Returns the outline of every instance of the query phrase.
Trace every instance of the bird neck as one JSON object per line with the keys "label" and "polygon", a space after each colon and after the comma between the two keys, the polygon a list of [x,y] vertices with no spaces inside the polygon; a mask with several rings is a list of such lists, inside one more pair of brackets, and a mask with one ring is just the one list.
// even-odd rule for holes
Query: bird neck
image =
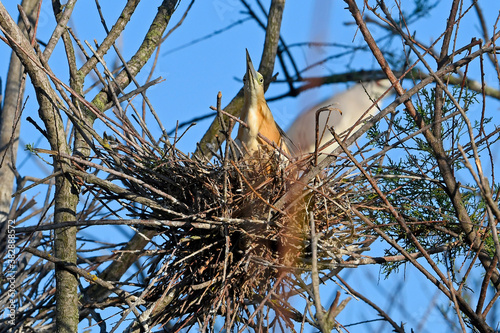
{"label": "bird neck", "polygon": [[[241,119],[251,126],[253,124],[260,124],[264,120],[268,121],[270,120],[274,120],[264,97],[254,96],[249,97],[251,98],[245,98],[243,110],[244,110],[244,115],[243,113]],[[260,121],[254,121],[260,118]]]}

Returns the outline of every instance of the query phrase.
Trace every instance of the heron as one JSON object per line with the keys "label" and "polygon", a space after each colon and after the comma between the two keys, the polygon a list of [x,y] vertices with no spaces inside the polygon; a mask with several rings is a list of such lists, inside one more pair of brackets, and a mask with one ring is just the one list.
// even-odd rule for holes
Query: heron
{"label": "heron", "polygon": [[[244,77],[244,103],[240,113],[240,118],[247,126],[243,126],[240,124],[235,141],[238,145],[243,153],[251,156],[260,151],[274,151],[275,147],[279,147],[284,152],[289,154],[289,150],[284,140],[284,132],[276,123],[264,96],[264,76],[255,70],[250,57],[248,50],[246,50],[246,73]],[[275,146],[274,147],[260,137],[259,133]]]}
{"label": "heron", "polygon": [[[298,149],[300,155],[314,152],[316,144],[316,111],[323,107],[331,106],[330,112],[321,112],[318,120],[319,136],[318,148],[334,138],[327,127],[333,127],[336,133],[341,133],[352,128],[353,133],[362,126],[364,120],[366,120],[378,111],[377,106],[372,106],[376,100],[386,92],[391,86],[390,80],[384,79],[382,80],[358,83],[346,90],[308,109],[300,114],[293,122],[287,131],[287,135]],[[338,145],[330,145],[328,148],[322,151],[322,157],[335,149]],[[387,93],[384,98],[391,94]]]}

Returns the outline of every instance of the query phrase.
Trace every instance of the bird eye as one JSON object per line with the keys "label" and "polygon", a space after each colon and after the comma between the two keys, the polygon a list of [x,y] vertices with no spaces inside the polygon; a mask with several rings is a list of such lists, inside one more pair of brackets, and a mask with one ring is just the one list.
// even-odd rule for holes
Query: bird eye
{"label": "bird eye", "polygon": [[263,78],[260,78],[259,81],[261,83],[265,82],[264,81]]}

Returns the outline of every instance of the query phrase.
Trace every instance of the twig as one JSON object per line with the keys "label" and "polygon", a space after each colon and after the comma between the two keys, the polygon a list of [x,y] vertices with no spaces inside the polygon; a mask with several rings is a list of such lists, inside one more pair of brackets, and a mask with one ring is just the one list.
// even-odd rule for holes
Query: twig
{"label": "twig", "polygon": [[311,277],[313,292],[313,298],[316,310],[316,317],[319,325],[323,333],[330,331],[328,328],[324,319],[325,311],[321,303],[319,288],[319,273],[317,263],[318,258],[317,253],[317,239],[315,230],[316,226],[314,220],[314,216],[313,212],[309,212],[310,231],[311,239],[312,262],[311,263]]}
{"label": "twig", "polygon": [[116,220],[110,219],[104,219],[100,220],[92,220],[70,221],[62,223],[57,223],[43,224],[35,226],[23,227],[16,227],[16,233],[30,233],[47,230],[53,230],[72,226],[83,227],[99,225],[140,225],[152,227],[167,227],[184,228],[188,227],[197,229],[210,230],[218,227],[223,224],[220,222],[201,222],[183,221],[161,220],[132,219],[124,220],[120,219]]}
{"label": "twig", "polygon": [[400,326],[395,322],[394,322],[390,316],[373,302],[360,293],[355,290],[348,284],[339,276],[337,276],[337,277],[342,284],[346,287],[347,287],[350,293],[361,299],[370,306],[378,312],[378,314],[388,322],[389,322],[396,332],[402,333],[406,333],[405,332],[404,328]]}

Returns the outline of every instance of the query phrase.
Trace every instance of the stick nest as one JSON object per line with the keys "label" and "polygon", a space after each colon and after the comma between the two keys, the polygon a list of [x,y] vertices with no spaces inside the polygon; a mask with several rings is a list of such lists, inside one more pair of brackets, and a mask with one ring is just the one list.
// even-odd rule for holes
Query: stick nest
{"label": "stick nest", "polygon": [[[309,270],[311,261],[311,225],[315,225],[315,233],[319,234],[317,255],[320,268],[328,268],[344,264],[341,257],[357,246],[360,239],[356,226],[349,216],[349,203],[352,186],[344,182],[333,183],[333,173],[302,185],[300,191],[289,193],[300,180],[301,171],[311,163],[310,159],[282,164],[275,154],[265,154],[235,162],[221,154],[211,161],[188,157],[171,145],[165,145],[164,149],[151,149],[143,145],[119,145],[113,148],[103,148],[100,155],[110,169],[119,170],[121,174],[111,178],[120,180],[126,190],[125,195],[105,186],[98,188],[103,198],[115,200],[128,210],[131,216],[158,221],[156,244],[162,250],[146,261],[149,266],[143,297],[146,303],[161,307],[162,311],[155,314],[153,323],[168,323],[176,328],[188,326],[196,322],[205,327],[212,324],[217,315],[225,315],[237,323],[250,304],[265,306],[274,310],[289,325],[293,325],[286,317],[298,315],[288,303],[286,294],[292,288],[291,273],[299,275]],[[264,298],[273,294],[272,301]]]}

